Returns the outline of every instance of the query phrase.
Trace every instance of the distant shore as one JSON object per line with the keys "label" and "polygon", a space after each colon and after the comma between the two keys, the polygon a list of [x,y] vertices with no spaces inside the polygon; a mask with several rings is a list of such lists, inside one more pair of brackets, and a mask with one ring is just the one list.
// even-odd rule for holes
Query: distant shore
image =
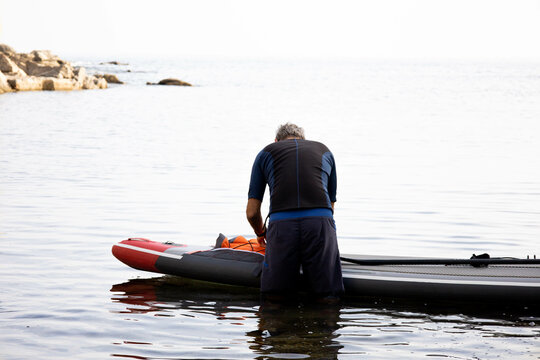
{"label": "distant shore", "polygon": [[[70,62],[59,58],[48,50],[35,50],[28,53],[17,53],[12,47],[0,43],[0,94],[21,91],[40,91],[102,89],[106,89],[110,83],[123,84],[115,74],[88,74],[84,67],[73,66]],[[192,86],[191,84],[174,78],[167,78],[155,83],[147,81],[147,85],[161,85]],[[127,65],[116,61],[108,61],[100,64]]]}
{"label": "distant shore", "polygon": [[75,67],[65,60],[61,59],[57,56],[52,54],[50,50],[35,50],[29,53],[18,53],[8,45],[0,44],[0,93],[19,91],[38,91],[98,89],[104,89],[108,87],[108,80],[105,75],[95,74],[87,74],[85,67]]}

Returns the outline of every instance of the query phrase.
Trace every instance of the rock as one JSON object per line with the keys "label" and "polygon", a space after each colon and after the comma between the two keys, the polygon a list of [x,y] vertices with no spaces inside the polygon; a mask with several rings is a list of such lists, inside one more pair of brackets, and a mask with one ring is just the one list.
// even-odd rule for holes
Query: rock
{"label": "rock", "polygon": [[103,89],[107,88],[107,81],[103,78],[98,78],[94,76],[87,76],[83,81],[82,88],[85,89]]}
{"label": "rock", "polygon": [[59,58],[51,53],[49,50],[35,50],[30,53],[31,57],[32,55],[33,61],[40,62],[50,60],[59,60]]}
{"label": "rock", "polygon": [[0,53],[4,53],[13,54],[15,53],[15,50],[9,46],[4,44],[0,44]]}
{"label": "rock", "polygon": [[8,82],[6,77],[0,70],[0,94],[13,91],[12,90],[11,87]]}
{"label": "rock", "polygon": [[84,67],[78,67],[74,69],[74,77],[75,85],[74,89],[79,90],[85,89],[84,87],[85,81],[87,81],[88,76]]}
{"label": "rock", "polygon": [[30,76],[53,77],[61,78],[66,79],[70,79],[74,77],[73,68],[71,65],[65,63],[60,65],[57,61],[47,62],[39,62],[29,61],[26,65],[26,73]]}
{"label": "rock", "polygon": [[110,61],[108,62],[101,62],[100,65],[129,65],[128,63],[124,63],[116,61]]}
{"label": "rock", "polygon": [[[17,53],[9,46],[0,44],[0,93],[4,93],[9,91],[56,90],[103,89],[107,88],[107,81],[108,77],[103,76],[99,78],[95,76],[89,76],[84,68],[81,67],[75,68],[68,62],[61,59],[47,50],[35,50],[27,54],[23,53]],[[110,80],[115,80],[119,82],[119,80],[111,75]]]}
{"label": "rock", "polygon": [[27,63],[32,60],[28,54],[11,54],[13,55],[9,55],[10,59],[21,69],[26,73],[27,69]]}
{"label": "rock", "polygon": [[106,89],[108,86],[107,81],[103,78],[99,79],[95,78],[97,80],[96,83],[97,87],[100,89]]}
{"label": "rock", "polygon": [[91,77],[85,77],[82,81],[82,89],[95,89],[97,88],[93,81]]}
{"label": "rock", "polygon": [[96,77],[100,78],[104,78],[107,82],[107,83],[124,84],[124,82],[120,81],[116,75],[112,74],[96,74]]}
{"label": "rock", "polygon": [[31,91],[42,90],[43,86],[43,79],[38,77],[31,76],[21,77],[14,77],[8,76],[8,82],[11,88],[16,91]]}
{"label": "rock", "polygon": [[79,80],[80,81],[84,80],[84,77],[85,79],[87,75],[86,70],[84,67],[78,67],[73,70],[74,75],[75,79]]}
{"label": "rock", "polygon": [[188,83],[177,79],[172,78],[168,78],[160,81],[156,84],[156,83],[147,82],[147,85],[166,85],[185,86],[192,86],[192,85]]}
{"label": "rock", "polygon": [[18,75],[22,76],[26,75],[23,70],[19,68],[15,62],[9,58],[6,54],[2,53],[0,53],[0,71],[7,75]]}
{"label": "rock", "polygon": [[192,85],[188,83],[177,79],[171,78],[166,78],[168,79],[164,79],[158,82],[158,85],[166,85],[185,86],[192,86]]}
{"label": "rock", "polygon": [[50,78],[44,78],[43,81],[42,86],[42,90],[46,90],[50,91],[55,90],[62,90],[66,91],[73,90],[77,89],[77,82],[73,80],[68,79]]}

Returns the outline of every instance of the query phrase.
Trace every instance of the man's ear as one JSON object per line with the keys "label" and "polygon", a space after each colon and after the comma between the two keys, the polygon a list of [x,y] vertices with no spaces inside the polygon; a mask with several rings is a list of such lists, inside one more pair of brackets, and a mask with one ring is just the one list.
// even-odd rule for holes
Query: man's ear
{"label": "man's ear", "polygon": [[277,138],[275,138],[275,142],[278,142]]}

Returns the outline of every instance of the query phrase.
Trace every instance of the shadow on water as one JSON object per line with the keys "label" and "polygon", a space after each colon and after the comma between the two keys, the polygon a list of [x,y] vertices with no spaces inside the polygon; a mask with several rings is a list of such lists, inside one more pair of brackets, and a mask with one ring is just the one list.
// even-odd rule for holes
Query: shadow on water
{"label": "shadow on water", "polygon": [[[367,354],[361,351],[351,353],[346,349],[348,333],[375,329],[391,326],[405,326],[410,328],[411,324],[419,324],[420,328],[429,323],[446,323],[451,330],[467,331],[484,327],[494,327],[508,328],[533,325],[540,321],[538,310],[505,304],[459,303],[431,303],[399,299],[347,298],[337,305],[322,305],[311,302],[305,298],[293,303],[283,304],[261,303],[257,289],[216,284],[169,276],[146,279],[134,279],[111,287],[112,301],[126,306],[117,313],[141,314],[150,313],[160,314],[164,311],[180,311],[185,317],[200,312],[202,307],[213,318],[214,324],[223,319],[243,321],[236,324],[244,326],[244,348],[248,347],[251,352],[250,358],[265,359],[299,359],[303,358],[318,359],[335,359],[340,354]],[[112,356],[145,359],[157,358],[149,356],[112,354]],[[502,331],[488,334],[495,337],[516,336]],[[521,335],[529,337],[538,335],[536,331]],[[251,325],[245,322],[247,312],[252,321]],[[230,358],[216,354],[215,358]],[[384,345],[409,345],[401,343]]]}

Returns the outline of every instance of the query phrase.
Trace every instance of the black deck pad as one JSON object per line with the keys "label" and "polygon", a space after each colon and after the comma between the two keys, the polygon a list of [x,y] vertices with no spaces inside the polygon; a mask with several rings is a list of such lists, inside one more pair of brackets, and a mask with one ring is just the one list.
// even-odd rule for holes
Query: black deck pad
{"label": "black deck pad", "polygon": [[234,260],[244,262],[259,263],[263,261],[264,257],[262,254],[254,252],[237,250],[232,249],[228,248],[221,248],[203,251],[201,251],[189,254],[195,256],[200,256],[209,257],[217,259]]}

